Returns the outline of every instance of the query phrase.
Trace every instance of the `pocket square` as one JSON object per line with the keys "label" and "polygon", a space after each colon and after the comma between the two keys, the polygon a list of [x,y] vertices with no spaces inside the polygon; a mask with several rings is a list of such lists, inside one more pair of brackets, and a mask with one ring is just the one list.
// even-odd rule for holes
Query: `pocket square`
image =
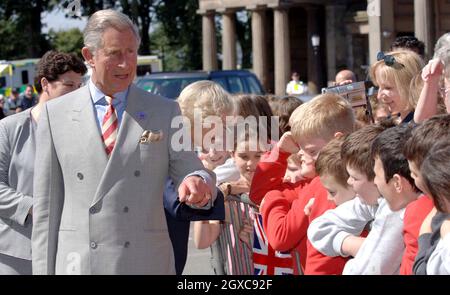
{"label": "pocket square", "polygon": [[141,144],[148,144],[148,143],[161,141],[163,137],[163,133],[162,130],[154,131],[145,130],[141,136],[140,141]]}

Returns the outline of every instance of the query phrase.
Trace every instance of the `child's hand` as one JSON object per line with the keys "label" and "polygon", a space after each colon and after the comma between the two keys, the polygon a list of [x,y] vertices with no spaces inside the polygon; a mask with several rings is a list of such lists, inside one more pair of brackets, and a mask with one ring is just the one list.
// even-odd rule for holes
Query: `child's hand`
{"label": "child's hand", "polygon": [[291,132],[285,132],[277,144],[278,147],[280,151],[287,152],[285,153],[295,154],[299,152],[299,147],[293,138]]}
{"label": "child's hand", "polygon": [[231,186],[231,195],[239,195],[243,193],[247,193],[250,192],[250,184],[246,180],[242,178],[237,181],[233,182],[230,182]]}
{"label": "child's hand", "polygon": [[314,205],[315,199],[316,198],[311,198],[305,206],[304,208],[304,212],[306,216],[309,216],[311,214],[312,206]]}
{"label": "child's hand", "polygon": [[240,227],[239,235],[239,239],[244,243],[251,249],[252,248],[251,241],[251,236],[253,233],[253,227],[250,220],[246,219],[245,219],[241,228]]}
{"label": "child's hand", "polygon": [[446,235],[450,233],[450,219],[445,220],[443,223],[442,223],[440,231],[441,239],[443,239]]}
{"label": "child's hand", "polygon": [[419,236],[426,233],[430,233],[432,232],[431,225],[432,218],[436,215],[437,211],[435,207],[434,207],[427,216],[424,220],[422,224],[420,229]]}
{"label": "child's hand", "polygon": [[423,68],[422,73],[422,77],[423,81],[427,82],[436,81],[434,82],[439,82],[439,80],[443,72],[444,66],[444,64],[438,59],[433,59],[429,61],[429,63]]}

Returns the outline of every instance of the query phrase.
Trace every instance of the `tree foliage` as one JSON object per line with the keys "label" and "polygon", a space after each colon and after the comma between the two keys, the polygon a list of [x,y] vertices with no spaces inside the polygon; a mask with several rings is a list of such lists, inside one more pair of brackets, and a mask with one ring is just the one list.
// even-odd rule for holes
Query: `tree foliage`
{"label": "tree foliage", "polygon": [[[81,16],[88,16],[99,10],[111,8],[124,12],[138,25],[142,41],[139,54],[157,54],[164,58],[164,66],[166,70],[197,70],[202,68],[202,55],[201,51],[202,37],[201,16],[197,14],[198,6],[198,0],[80,0]],[[0,59],[12,59],[38,57],[42,56],[47,50],[52,49],[79,54],[82,43],[81,32],[77,29],[64,32],[52,30],[47,34],[42,33],[41,13],[59,9],[62,13],[73,0],[0,0],[0,37],[2,41],[0,48]],[[236,19],[236,33],[243,52],[242,66],[246,68],[251,66],[251,32],[249,24],[249,17]],[[218,30],[218,37],[220,36],[220,24]],[[219,49],[221,40],[218,38]]]}
{"label": "tree foliage", "polygon": [[21,46],[16,53],[6,56],[6,58],[11,59],[11,57],[40,57],[43,53],[49,49],[49,44],[45,37],[41,31],[42,27],[41,16],[42,12],[52,9],[56,1],[48,0],[2,0],[0,3],[0,15],[2,20],[9,22],[7,30],[13,35],[13,38],[20,38],[25,40],[26,46]]}
{"label": "tree foliage", "polygon": [[201,47],[202,28],[201,27],[201,16],[196,13],[198,6],[198,0],[165,0],[160,2],[155,11],[158,20],[163,29],[163,31],[167,37],[169,48],[173,49],[179,62],[178,66],[171,70],[196,70],[201,69],[202,62]]}
{"label": "tree foliage", "polygon": [[81,49],[83,46],[83,37],[82,32],[77,28],[64,31],[55,31],[51,29],[48,34],[49,40],[53,48],[58,51],[70,53],[76,53],[81,59]]}

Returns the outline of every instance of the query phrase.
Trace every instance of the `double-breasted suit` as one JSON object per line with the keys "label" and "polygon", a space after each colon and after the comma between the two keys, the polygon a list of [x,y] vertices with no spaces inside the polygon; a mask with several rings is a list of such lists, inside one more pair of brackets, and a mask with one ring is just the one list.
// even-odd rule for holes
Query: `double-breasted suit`
{"label": "double-breasted suit", "polygon": [[[151,94],[131,85],[128,92],[127,101],[114,150],[108,160],[96,120],[93,103],[87,86],[47,103],[42,112],[37,135],[37,145],[35,171],[32,244],[33,258],[33,273],[38,274],[175,274],[174,259],[163,207],[163,192],[165,181],[169,175],[178,186],[188,174],[205,169],[195,153],[187,151],[175,152],[171,144],[172,136],[181,126],[171,128],[172,118],[181,114],[177,103]],[[141,141],[141,137],[147,131],[158,133],[156,140]]]}

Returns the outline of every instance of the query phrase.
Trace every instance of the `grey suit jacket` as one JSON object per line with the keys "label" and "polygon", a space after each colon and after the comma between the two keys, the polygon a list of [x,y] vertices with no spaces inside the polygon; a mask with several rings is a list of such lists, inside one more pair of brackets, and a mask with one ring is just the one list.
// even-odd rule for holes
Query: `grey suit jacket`
{"label": "grey suit jacket", "polygon": [[[194,152],[175,152],[171,146],[171,137],[180,127],[171,128],[172,118],[181,114],[176,102],[152,95],[132,85],[129,90],[127,106],[121,124],[115,148],[109,160],[106,155],[94,114],[93,103],[87,86],[47,103],[41,115],[38,131],[34,192],[33,231],[32,240],[33,274],[175,274],[173,252],[168,233],[163,206],[163,190],[168,175],[179,185],[187,174],[204,169]],[[144,130],[163,130],[162,140],[143,144],[139,142]]]}
{"label": "grey suit jacket", "polygon": [[31,244],[30,240],[32,231],[31,218],[27,218],[30,209],[32,205],[33,173],[35,142],[34,141],[30,115],[31,109],[21,113],[10,116],[0,121],[0,253],[26,260],[31,260]]}

